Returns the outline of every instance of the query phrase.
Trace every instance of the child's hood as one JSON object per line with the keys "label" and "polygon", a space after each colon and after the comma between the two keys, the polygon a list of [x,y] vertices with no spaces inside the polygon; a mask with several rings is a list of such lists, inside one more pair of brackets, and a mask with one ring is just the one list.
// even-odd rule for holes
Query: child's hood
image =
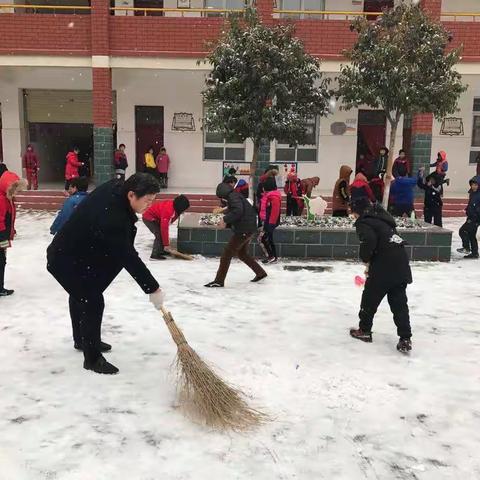
{"label": "child's hood", "polygon": [[14,172],[6,171],[0,178],[0,194],[6,196],[9,190],[15,183],[20,181],[20,177],[15,173]]}
{"label": "child's hood", "polygon": [[280,190],[275,190],[267,192],[266,191],[265,195],[267,199],[267,200],[273,197],[273,198],[275,197],[281,199],[281,195],[282,197]]}
{"label": "child's hood", "polygon": [[354,179],[355,182],[363,182],[367,183],[367,177],[362,173],[357,173]]}
{"label": "child's hood", "polygon": [[345,180],[349,180],[350,177],[352,173],[352,168],[346,165],[343,165],[340,167],[339,178]]}
{"label": "child's hood", "polygon": [[447,159],[447,155],[445,151],[439,151],[439,155],[442,161],[446,161]]}

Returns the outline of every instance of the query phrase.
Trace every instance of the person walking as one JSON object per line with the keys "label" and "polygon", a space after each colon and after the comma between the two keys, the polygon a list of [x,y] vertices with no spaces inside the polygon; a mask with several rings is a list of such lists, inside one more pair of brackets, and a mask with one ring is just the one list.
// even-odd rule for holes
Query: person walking
{"label": "person walking", "polygon": [[38,174],[40,170],[40,162],[38,156],[34,150],[33,145],[29,144],[23,156],[23,169],[25,170],[27,181],[27,190],[38,190]]}
{"label": "person walking", "polygon": [[125,180],[126,172],[127,167],[128,169],[128,161],[127,156],[125,152],[126,146],[122,143],[115,152],[114,157],[114,166],[116,179]]}
{"label": "person walking", "polygon": [[118,374],[118,368],[106,361],[102,353],[110,350],[111,346],[101,341],[101,327],[105,305],[103,293],[123,269],[127,271],[145,293],[150,295],[150,302],[158,309],[162,308],[164,295],[157,282],[143,262],[134,247],[136,232],[137,214],[142,213],[150,206],[159,190],[158,181],[146,173],[136,173],[124,181],[112,180],[96,188],[75,210],[70,219],[56,235],[47,250],[47,269],[69,295],[69,305],[73,331],[74,348],[84,352],[84,368],[102,374]]}
{"label": "person walking", "polygon": [[81,150],[75,146],[72,151],[68,152],[66,157],[65,178],[65,191],[67,196],[71,180],[79,177],[79,168],[85,164],[79,161],[78,155]]}
{"label": "person walking", "polygon": [[220,199],[225,200],[227,207],[223,220],[219,226],[220,228],[229,227],[233,230],[233,234],[225,248],[221,257],[219,267],[214,281],[208,283],[204,286],[210,288],[223,287],[229,269],[232,258],[236,256],[244,263],[254,271],[255,277],[250,281],[257,282],[268,276],[265,270],[249,255],[248,250],[249,246],[254,235],[257,231],[257,215],[255,210],[251,204],[239,193],[234,191],[234,188],[230,185],[222,182],[217,187],[216,194]]}

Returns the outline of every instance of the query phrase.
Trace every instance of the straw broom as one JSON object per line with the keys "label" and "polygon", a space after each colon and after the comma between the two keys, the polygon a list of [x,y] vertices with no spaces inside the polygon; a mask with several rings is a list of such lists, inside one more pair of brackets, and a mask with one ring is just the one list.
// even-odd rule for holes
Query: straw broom
{"label": "straw broom", "polygon": [[212,370],[189,345],[182,332],[176,324],[170,312],[163,307],[161,310],[166,324],[173,339],[177,346],[177,354],[176,365],[178,376],[178,393],[180,403],[187,413],[208,426],[221,430],[247,430],[259,425],[267,420],[267,416],[261,412],[251,408],[246,402],[244,394],[239,390],[229,385]]}

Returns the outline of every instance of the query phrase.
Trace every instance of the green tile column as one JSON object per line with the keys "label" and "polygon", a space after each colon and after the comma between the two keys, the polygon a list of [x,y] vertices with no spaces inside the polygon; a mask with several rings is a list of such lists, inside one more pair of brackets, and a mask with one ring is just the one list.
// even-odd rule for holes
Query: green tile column
{"label": "green tile column", "polygon": [[[412,175],[415,177],[420,167],[425,167],[426,172],[429,173],[429,165],[432,161],[432,138],[433,118],[432,114],[418,114],[413,116],[412,121],[411,142],[410,147],[411,167]],[[420,189],[417,194],[421,194]]]}
{"label": "green tile column", "polygon": [[105,182],[114,178],[113,159],[114,146],[113,143],[113,128],[109,127],[100,127],[94,126],[93,132],[94,142],[94,160],[95,182],[97,186]]}

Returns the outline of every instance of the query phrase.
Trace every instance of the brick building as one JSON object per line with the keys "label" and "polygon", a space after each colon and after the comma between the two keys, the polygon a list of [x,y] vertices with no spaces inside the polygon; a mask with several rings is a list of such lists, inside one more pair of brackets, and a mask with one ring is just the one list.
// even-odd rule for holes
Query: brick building
{"label": "brick building", "polygon": [[[1,155],[12,170],[20,170],[21,154],[29,142],[34,144],[42,159],[41,181],[45,185],[61,184],[65,154],[74,143],[80,146],[82,160],[92,159],[97,180],[104,180],[111,175],[112,152],[115,144],[125,143],[130,162],[129,173],[140,167],[144,152],[151,144],[156,151],[164,144],[172,159],[170,185],[174,188],[211,190],[221,177],[225,165],[248,162],[253,151],[250,142],[240,143],[201,130],[202,104],[200,95],[209,66],[196,62],[206,54],[206,41],[216,39],[223,27],[225,10],[244,8],[243,0],[88,0],[31,1],[27,8],[18,0],[5,0],[0,7],[0,101]],[[408,120],[398,131],[397,148],[404,143],[416,166],[427,163],[438,150],[447,150],[450,159],[451,193],[464,192],[467,180],[475,173],[475,162],[480,153],[480,3],[476,0],[422,0],[421,4],[431,15],[442,20],[453,35],[453,45],[464,45],[462,62],[457,66],[469,88],[459,102],[460,112],[444,122],[434,121],[431,115],[420,115]],[[330,191],[342,163],[353,165],[360,149],[373,150],[390,139],[383,112],[366,109],[343,111],[338,106],[328,118],[313,119],[310,123],[311,143],[294,149],[275,141],[263,148],[273,163],[297,162],[300,177],[321,176],[320,191]],[[322,59],[322,68],[328,76],[336,77],[342,60],[342,50],[352,45],[356,37],[349,29],[350,21],[355,15],[378,11],[381,6],[395,3],[391,0],[256,0],[264,22],[273,23],[289,20],[295,23],[297,36],[303,40],[308,51]]]}

